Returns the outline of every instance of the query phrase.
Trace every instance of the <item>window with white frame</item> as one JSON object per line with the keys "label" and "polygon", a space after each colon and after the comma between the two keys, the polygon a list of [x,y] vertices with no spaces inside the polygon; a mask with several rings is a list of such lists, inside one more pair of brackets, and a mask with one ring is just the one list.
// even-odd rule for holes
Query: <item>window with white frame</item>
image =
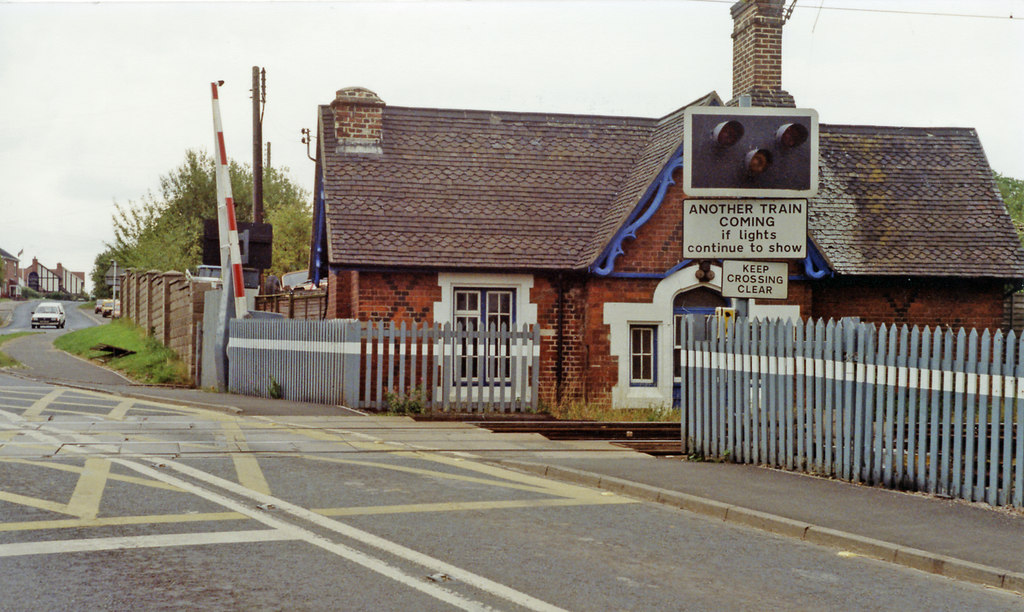
{"label": "window with white frame", "polygon": [[512,289],[455,288],[453,321],[456,330],[466,334],[456,345],[456,382],[463,383],[500,382],[509,380],[511,364],[510,353],[510,342],[496,337],[502,332],[511,331],[515,321],[513,305],[515,293]]}
{"label": "window with white frame", "polygon": [[630,325],[630,385],[635,386],[654,386],[656,382],[656,326],[650,325]]}

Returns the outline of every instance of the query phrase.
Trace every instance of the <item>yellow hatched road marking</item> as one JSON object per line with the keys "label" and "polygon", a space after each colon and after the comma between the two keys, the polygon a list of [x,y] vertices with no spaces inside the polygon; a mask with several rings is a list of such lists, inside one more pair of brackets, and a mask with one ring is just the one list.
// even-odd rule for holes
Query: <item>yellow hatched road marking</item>
{"label": "yellow hatched road marking", "polygon": [[[106,479],[177,492],[184,492],[182,489],[159,481],[133,476],[116,474],[110,473]],[[39,461],[20,459],[0,459],[0,462],[15,463],[22,464],[75,473],[81,473],[85,468],[72,465],[58,463]]]}
{"label": "yellow hatched road marking", "polygon": [[[481,484],[508,489],[512,489],[545,494],[555,494],[556,489],[567,493],[566,497],[590,496],[595,495],[593,491],[582,487],[558,486],[558,483],[538,481],[527,484],[525,478],[521,479],[522,474],[500,469],[494,474],[501,479],[484,478],[436,471],[430,469],[388,464],[370,461],[303,455],[298,456],[305,458],[325,462],[347,464],[408,473],[418,475]],[[417,452],[410,452],[403,455],[422,459],[428,461],[439,461],[439,458],[427,453]],[[472,466],[472,462],[463,461],[457,465],[461,468],[468,468]]]}
{"label": "yellow hatched road marking", "polygon": [[[243,453],[230,453],[235,466],[239,484],[260,493],[270,494],[270,488],[255,456]],[[222,427],[222,431],[227,441],[236,444],[241,451],[250,450],[244,435],[236,420],[224,420]]]}
{"label": "yellow hatched road marking", "polygon": [[44,410],[64,393],[64,389],[56,388],[35,402],[20,415],[27,420],[39,420],[42,412]]}
{"label": "yellow hatched road marking", "polygon": [[106,418],[114,420],[124,420],[125,417],[129,409],[135,405],[135,401],[130,399],[126,399],[118,403],[106,416]]}
{"label": "yellow hatched road marking", "polygon": [[61,503],[51,501],[3,491],[0,491],[0,501],[10,502],[19,505],[41,509],[62,514],[68,514],[66,505]]}
{"label": "yellow hatched road marking", "polygon": [[470,511],[542,507],[562,507],[586,505],[604,505],[641,503],[639,501],[621,497],[604,497],[594,494],[593,498],[575,498],[532,500],[515,500],[429,503],[339,508],[313,509],[313,512],[326,516],[348,516],[416,513]]}
{"label": "yellow hatched road marking", "polygon": [[57,529],[135,525],[162,524],[215,521],[236,520],[249,520],[249,517],[237,512],[216,512],[212,513],[192,513],[109,517],[85,519],[65,519],[0,523],[0,532],[6,532]]}
{"label": "yellow hatched road marking", "polygon": [[67,505],[67,513],[87,519],[94,518],[98,515],[99,507],[110,470],[110,462],[104,459],[94,458],[88,458],[78,480],[74,491]]}

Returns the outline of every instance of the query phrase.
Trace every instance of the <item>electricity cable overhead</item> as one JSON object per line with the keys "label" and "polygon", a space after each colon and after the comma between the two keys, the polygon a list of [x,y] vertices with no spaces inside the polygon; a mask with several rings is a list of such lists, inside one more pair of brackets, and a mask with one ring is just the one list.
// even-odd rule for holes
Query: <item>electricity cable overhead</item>
{"label": "electricity cable overhead", "polygon": [[[814,9],[818,10],[885,14],[921,16],[930,16],[964,18],[993,19],[1021,21],[1020,17],[1015,17],[1012,12],[1006,15],[991,15],[972,13],[960,13],[933,11],[921,11],[877,8],[863,8],[832,6],[796,6],[795,2],[787,9],[790,13],[794,8],[805,9]],[[681,0],[687,2],[693,2],[735,5],[736,0]]]}

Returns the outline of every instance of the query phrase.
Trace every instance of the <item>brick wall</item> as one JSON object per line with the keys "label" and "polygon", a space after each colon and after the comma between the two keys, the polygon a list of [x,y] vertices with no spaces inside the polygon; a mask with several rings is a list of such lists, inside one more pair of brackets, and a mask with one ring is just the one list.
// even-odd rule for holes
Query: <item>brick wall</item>
{"label": "brick wall", "polygon": [[604,304],[610,302],[623,302],[650,303],[659,280],[649,279],[593,278],[587,284],[583,342],[586,352],[586,370],[583,376],[584,400],[604,405],[610,403],[612,387],[618,383],[618,361],[619,357],[611,354],[609,328],[604,322]]}
{"label": "brick wall", "polygon": [[[439,286],[437,272],[359,272],[357,286],[358,300],[349,299],[350,303],[355,302],[353,310],[356,318],[366,321],[423,322],[434,322],[433,303],[441,300],[441,290]],[[341,286],[340,291],[345,292],[346,288]],[[348,287],[348,293],[352,293],[352,287]]]}
{"label": "brick wall", "polygon": [[329,274],[327,281],[327,313],[326,318],[355,318],[358,311],[359,298],[359,272],[342,270],[343,271],[332,270]]}
{"label": "brick wall", "polygon": [[982,281],[947,279],[909,279],[867,278],[863,279],[837,279],[817,281],[814,286],[811,316],[818,318],[860,317],[864,321],[876,323],[959,327],[999,329],[1003,325],[1003,283],[998,281]]}

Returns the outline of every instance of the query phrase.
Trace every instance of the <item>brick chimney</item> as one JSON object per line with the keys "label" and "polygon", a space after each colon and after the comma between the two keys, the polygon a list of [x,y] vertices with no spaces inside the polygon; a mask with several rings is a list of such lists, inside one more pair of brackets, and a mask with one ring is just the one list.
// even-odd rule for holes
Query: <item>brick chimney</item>
{"label": "brick chimney", "polygon": [[385,104],[374,92],[360,87],[337,90],[335,99],[330,105],[333,112],[335,135],[337,142],[337,152],[359,154],[382,154],[383,129],[382,118]]}
{"label": "brick chimney", "polygon": [[732,6],[731,13],[734,20],[733,45],[733,99],[728,105],[735,105],[741,95],[750,95],[752,106],[781,107],[795,107],[794,98],[782,88],[782,28],[789,15],[784,7],[785,0],[741,0]]}

